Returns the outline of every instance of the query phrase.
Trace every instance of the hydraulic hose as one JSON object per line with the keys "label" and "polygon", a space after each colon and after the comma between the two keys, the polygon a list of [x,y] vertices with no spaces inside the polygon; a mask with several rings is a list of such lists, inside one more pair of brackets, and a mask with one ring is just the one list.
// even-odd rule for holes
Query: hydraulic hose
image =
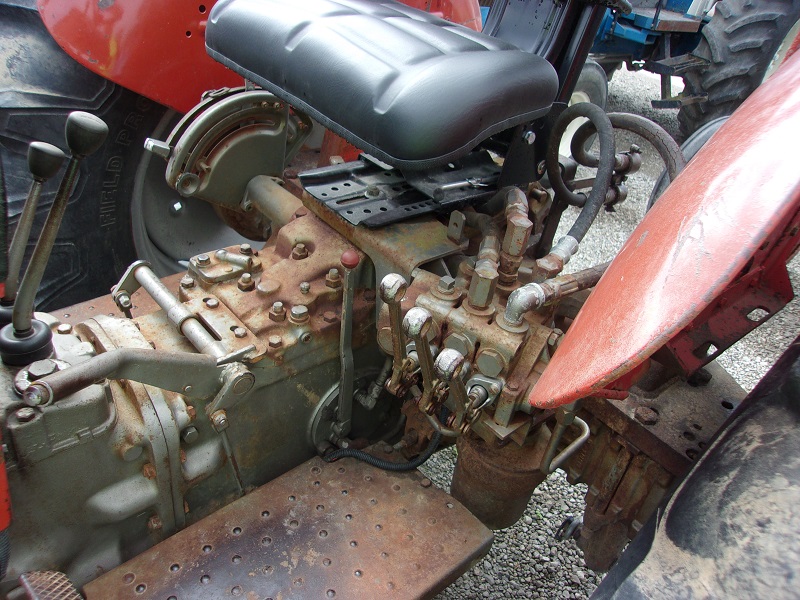
{"label": "hydraulic hose", "polygon": [[364,451],[347,448],[336,450],[322,458],[327,462],[333,462],[342,458],[350,457],[365,462],[370,465],[383,470],[398,472],[403,471],[407,471],[415,469],[428,460],[434,453],[440,444],[442,436],[439,432],[435,432],[425,450],[419,455],[411,461],[404,463],[396,463],[378,458]]}
{"label": "hydraulic hose", "polygon": [[[611,121],[602,108],[590,103],[579,103],[568,107],[559,117],[550,135],[546,157],[546,166],[549,179],[557,200],[570,204],[583,207],[577,219],[567,235],[580,242],[587,232],[603,205],[613,175],[615,156],[615,145]],[[569,124],[575,119],[583,116],[590,120],[598,134],[600,145],[600,155],[597,174],[588,199],[583,195],[570,191],[563,179],[558,158],[559,143]]]}
{"label": "hydraulic hose", "polygon": [[[638,135],[653,145],[665,164],[670,181],[674,180],[687,164],[682,151],[675,140],[660,126],[643,116],[626,113],[609,113],[608,116],[613,128],[626,130]],[[595,133],[595,127],[592,121],[581,125],[575,133],[571,142],[571,152],[576,162],[589,167],[597,167],[599,163],[599,156],[585,150],[586,141]]]}

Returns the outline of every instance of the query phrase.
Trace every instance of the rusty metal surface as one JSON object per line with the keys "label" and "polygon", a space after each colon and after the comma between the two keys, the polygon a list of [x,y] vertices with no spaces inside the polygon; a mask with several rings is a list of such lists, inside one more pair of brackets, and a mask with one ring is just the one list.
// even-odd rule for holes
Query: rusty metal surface
{"label": "rusty metal surface", "polygon": [[65,574],[55,571],[36,571],[25,573],[19,577],[20,582],[29,600],[82,600],[80,595]]}
{"label": "rusty metal surface", "polygon": [[734,280],[760,246],[781,230],[800,206],[800,176],[793,153],[785,151],[800,134],[800,95],[790,92],[800,87],[800,57],[795,56],[761,87],[739,109],[697,155],[644,218],[591,295],[528,399],[534,406],[547,407],[564,404],[605,387],[644,360],[698,316],[712,300]]}
{"label": "rusty metal surface", "polygon": [[462,435],[457,440],[458,456],[451,487],[451,493],[485,524],[492,529],[501,529],[511,526],[522,516],[534,490],[547,476],[539,470],[549,437],[549,431],[542,426],[528,444],[521,447],[516,444],[499,445],[496,441],[489,443],[474,435]]}
{"label": "rusty metal surface", "polygon": [[388,473],[349,458],[329,464],[316,457],[84,586],[86,599],[136,598],[149,597],[175,600],[230,597],[255,598],[425,598],[447,586],[489,550],[493,536],[465,508],[418,473]]}

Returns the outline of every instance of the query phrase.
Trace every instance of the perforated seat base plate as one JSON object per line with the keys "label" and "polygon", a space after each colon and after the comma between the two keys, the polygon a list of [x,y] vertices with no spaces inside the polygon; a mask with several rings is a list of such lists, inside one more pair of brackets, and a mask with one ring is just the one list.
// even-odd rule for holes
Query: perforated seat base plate
{"label": "perforated seat base plate", "polygon": [[316,457],[177,534],[85,586],[86,599],[134,598],[187,599],[240,597],[266,599],[305,598],[429,598],[455,580],[489,550],[493,534],[452,497],[431,485],[418,471],[391,474],[350,458],[329,464]]}

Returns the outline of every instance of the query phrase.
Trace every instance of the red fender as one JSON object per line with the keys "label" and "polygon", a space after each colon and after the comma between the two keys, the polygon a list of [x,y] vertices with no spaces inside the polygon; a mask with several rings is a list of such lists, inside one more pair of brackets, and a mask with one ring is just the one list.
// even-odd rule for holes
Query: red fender
{"label": "red fender", "polygon": [[800,170],[795,147],[800,136],[800,52],[791,58],[740,107],[680,174],[635,230],[587,300],[530,395],[530,404],[544,408],[560,406],[604,389],[645,360],[698,317],[743,272],[749,260],[763,247],[783,245],[779,250],[784,256],[797,249],[800,225]]}
{"label": "red fender", "polygon": [[[182,113],[186,113],[199,102],[202,93],[210,89],[242,85],[242,77],[213,60],[206,54],[204,40],[207,17],[216,0],[38,0],[38,8],[45,25],[57,43],[76,61],[103,77]],[[478,0],[406,0],[405,4],[440,14],[447,19],[479,30],[481,21]]]}

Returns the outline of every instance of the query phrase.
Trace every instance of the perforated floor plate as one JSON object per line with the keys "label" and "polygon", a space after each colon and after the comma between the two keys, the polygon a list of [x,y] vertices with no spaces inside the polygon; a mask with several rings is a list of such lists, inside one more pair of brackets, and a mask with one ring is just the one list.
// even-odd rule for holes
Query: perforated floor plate
{"label": "perforated floor plate", "polygon": [[349,458],[330,464],[314,458],[88,584],[84,590],[87,599],[133,598],[188,599],[241,597],[246,599],[427,598],[449,585],[489,550],[493,534],[451,496],[429,484],[419,472],[389,473]]}

